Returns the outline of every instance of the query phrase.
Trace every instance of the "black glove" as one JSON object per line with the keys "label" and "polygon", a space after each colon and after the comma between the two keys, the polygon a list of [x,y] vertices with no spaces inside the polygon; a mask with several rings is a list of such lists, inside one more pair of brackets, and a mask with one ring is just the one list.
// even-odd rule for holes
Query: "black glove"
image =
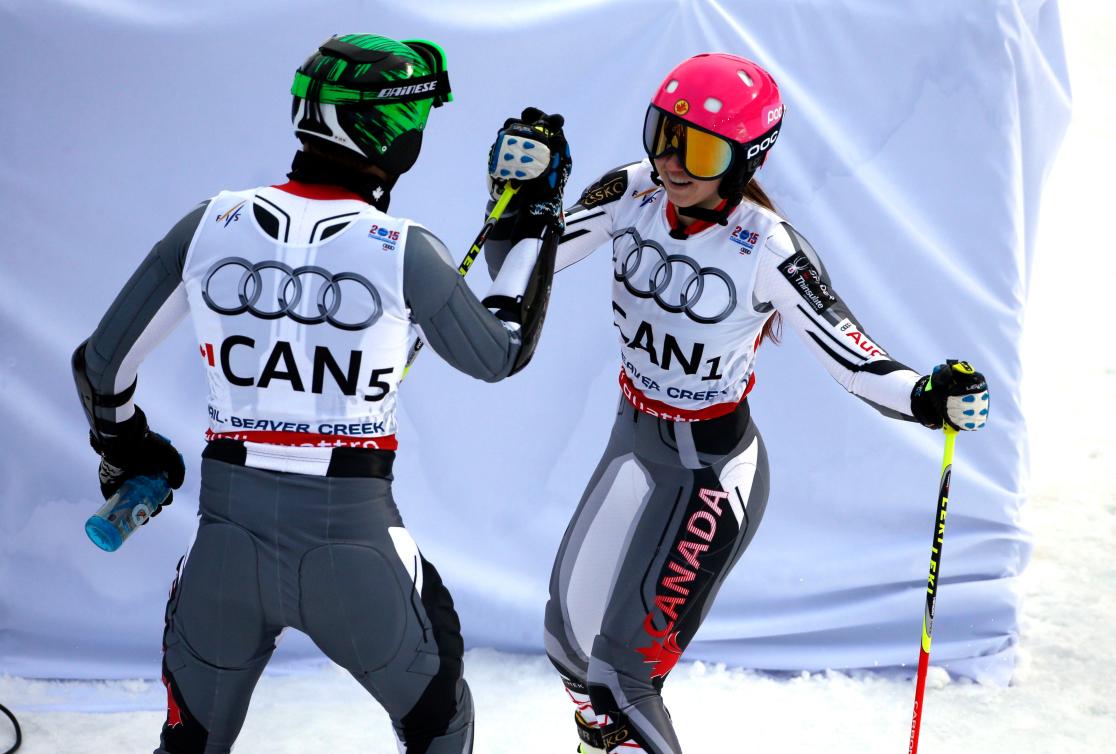
{"label": "black glove", "polygon": [[966,362],[951,359],[935,367],[930,375],[922,376],[915,385],[911,397],[912,412],[917,421],[932,429],[942,428],[944,422],[956,430],[978,430],[985,426],[988,417],[989,395],[987,383],[983,375]]}
{"label": "black glove", "polygon": [[[166,438],[149,430],[146,417],[138,405],[132,418],[114,426],[114,434],[107,436],[90,432],[90,442],[94,450],[100,454],[99,478],[101,491],[107,501],[128,479],[139,476],[150,476],[165,475],[170,488],[177,489],[183,484],[185,472],[184,463],[181,455]],[[169,505],[173,499],[173,492],[164,501],[163,506]],[[152,514],[157,515],[162,506]]]}
{"label": "black glove", "polygon": [[508,118],[489,151],[489,189],[493,200],[498,199],[508,181],[519,182],[519,191],[504,215],[516,219],[516,235],[520,237],[539,236],[546,227],[560,233],[564,230],[563,193],[572,165],[570,151],[563,132],[564,118],[558,114],[549,115],[536,108],[530,107],[524,110],[519,118]]}

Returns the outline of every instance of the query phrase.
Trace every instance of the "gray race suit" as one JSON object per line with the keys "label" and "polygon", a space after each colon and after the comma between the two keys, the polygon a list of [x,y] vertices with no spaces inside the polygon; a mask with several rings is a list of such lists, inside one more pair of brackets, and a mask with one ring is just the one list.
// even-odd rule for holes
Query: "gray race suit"
{"label": "gray race suit", "polygon": [[[795,229],[774,213],[745,200],[729,215],[727,225],[695,224],[681,233],[662,188],[652,181],[649,161],[612,170],[583,192],[579,203],[566,211],[566,229],[558,249],[559,270],[602,247],[612,249],[613,313],[621,346],[620,401],[609,443],[581,498],[556,555],[545,618],[545,647],[575,703],[579,736],[597,750],[677,754],[682,750],[660,695],[662,683],[695,634],[729,572],[747,548],[763,516],[769,491],[768,458],[745,399],[755,383],[754,364],[763,326],[776,310],[841,386],[890,417],[911,421],[910,393],[919,375],[891,358],[866,333],[832,287],[817,254]],[[499,258],[489,250],[490,265]]]}
{"label": "gray race suit", "polygon": [[[498,381],[527,364],[534,346],[520,332],[539,323],[524,321],[524,310],[541,319],[553,269],[553,241],[522,239],[493,287],[510,306],[493,313],[470,292],[441,241],[417,223],[387,215],[342,188],[294,182],[218,195],[192,210],[155,246],[116,298],[84,348],[84,378],[93,389],[95,427],[107,431],[132,416],[136,372],[143,357],[189,313],[210,387],[209,429],[202,463],[198,534],[180,565],[166,610],[163,675],[168,691],[168,713],[157,754],[229,752],[240,730],[253,689],[284,629],[303,630],[328,657],[349,671],[389,713],[402,753],[457,754],[472,751],[473,703],[462,670],[463,643],[451,596],[404,526],[391,491],[397,386],[408,354],[419,333],[441,357],[463,372],[486,381]],[[537,300],[528,308],[520,296],[529,282]]]}

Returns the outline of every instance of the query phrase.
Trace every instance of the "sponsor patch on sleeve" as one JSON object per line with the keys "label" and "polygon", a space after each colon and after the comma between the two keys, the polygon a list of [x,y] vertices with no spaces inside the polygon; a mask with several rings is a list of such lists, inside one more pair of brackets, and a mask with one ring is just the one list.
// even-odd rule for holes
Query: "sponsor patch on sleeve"
{"label": "sponsor patch on sleeve", "polygon": [[837,301],[827,282],[805,254],[797,252],[780,263],[779,271],[791,284],[812,309],[817,312],[824,312]]}
{"label": "sponsor patch on sleeve", "polygon": [[863,333],[856,324],[848,318],[844,318],[835,326],[841,337],[842,341],[849,348],[860,353],[869,359],[888,357],[886,352]]}
{"label": "sponsor patch on sleeve", "polygon": [[598,181],[585,189],[578,202],[582,207],[589,208],[599,206],[616,200],[623,196],[628,186],[628,172],[622,169],[607,174]]}

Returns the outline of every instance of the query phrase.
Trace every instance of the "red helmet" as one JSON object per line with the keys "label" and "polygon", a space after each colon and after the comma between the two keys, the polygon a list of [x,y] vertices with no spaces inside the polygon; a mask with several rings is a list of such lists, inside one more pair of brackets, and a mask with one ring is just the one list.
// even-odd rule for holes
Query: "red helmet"
{"label": "red helmet", "polygon": [[785,109],[775,82],[768,72],[753,62],[737,56],[723,53],[704,53],[685,60],[667,75],[653,97],[645,118],[644,147],[652,159],[674,152],[687,173],[697,179],[723,178],[720,193],[727,197],[741,193],[754,172],[760,167],[777,139]]}

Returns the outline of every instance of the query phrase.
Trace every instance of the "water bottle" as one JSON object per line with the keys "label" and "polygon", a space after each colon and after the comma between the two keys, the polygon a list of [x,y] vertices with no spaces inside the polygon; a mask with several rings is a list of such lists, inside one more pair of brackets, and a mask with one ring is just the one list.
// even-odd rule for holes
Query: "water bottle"
{"label": "water bottle", "polygon": [[111,552],[117,550],[130,535],[156,512],[170,494],[170,488],[164,473],[156,476],[139,476],[128,479],[121,486],[85,524],[85,531],[92,542],[103,550]]}

